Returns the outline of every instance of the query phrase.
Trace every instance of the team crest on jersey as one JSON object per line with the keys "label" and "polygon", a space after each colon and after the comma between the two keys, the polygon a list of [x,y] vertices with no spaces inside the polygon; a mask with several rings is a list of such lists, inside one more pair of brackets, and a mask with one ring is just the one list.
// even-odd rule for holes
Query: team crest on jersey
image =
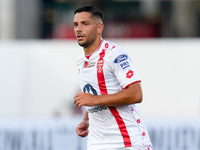
{"label": "team crest on jersey", "polygon": [[99,60],[97,63],[97,70],[100,74],[102,70],[103,70],[104,60]]}
{"label": "team crest on jersey", "polygon": [[114,60],[114,63],[119,63],[128,59],[128,56],[124,54],[120,55]]}

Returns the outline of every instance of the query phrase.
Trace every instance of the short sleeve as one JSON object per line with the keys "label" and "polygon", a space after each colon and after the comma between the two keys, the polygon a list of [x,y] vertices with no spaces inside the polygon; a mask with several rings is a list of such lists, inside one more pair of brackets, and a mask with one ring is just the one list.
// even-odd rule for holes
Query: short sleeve
{"label": "short sleeve", "polygon": [[112,70],[118,81],[122,87],[122,88],[126,88],[127,86],[136,82],[141,82],[140,78],[139,77],[137,72],[133,66],[131,58],[129,56],[125,50],[120,47],[116,47],[112,52],[110,56],[110,61],[109,63]]}

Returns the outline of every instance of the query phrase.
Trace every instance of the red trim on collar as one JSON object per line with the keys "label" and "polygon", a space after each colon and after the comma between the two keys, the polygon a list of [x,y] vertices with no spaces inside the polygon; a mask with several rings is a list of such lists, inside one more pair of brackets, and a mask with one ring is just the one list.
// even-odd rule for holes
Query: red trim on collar
{"label": "red trim on collar", "polygon": [[86,56],[85,54],[85,56],[88,60],[92,54],[88,55]]}

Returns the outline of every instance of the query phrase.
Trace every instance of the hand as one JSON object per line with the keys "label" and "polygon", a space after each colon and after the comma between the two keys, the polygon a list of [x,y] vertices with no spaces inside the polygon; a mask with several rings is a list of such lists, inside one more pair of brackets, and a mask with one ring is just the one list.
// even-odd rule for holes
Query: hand
{"label": "hand", "polygon": [[80,108],[82,106],[94,106],[95,105],[94,101],[95,103],[95,96],[89,93],[79,93],[75,95],[74,100],[74,104],[77,105],[75,106]]}
{"label": "hand", "polygon": [[86,120],[82,121],[76,128],[76,131],[78,135],[78,136],[85,137],[87,136],[89,132],[88,127],[89,127],[89,123],[88,120]]}

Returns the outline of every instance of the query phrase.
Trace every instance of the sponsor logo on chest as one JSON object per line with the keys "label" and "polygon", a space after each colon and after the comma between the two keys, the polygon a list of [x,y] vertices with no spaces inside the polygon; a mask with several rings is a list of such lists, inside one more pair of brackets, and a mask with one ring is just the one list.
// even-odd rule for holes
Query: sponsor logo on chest
{"label": "sponsor logo on chest", "polygon": [[107,109],[107,107],[105,106],[98,106],[96,107],[95,107],[88,109],[88,112],[91,113],[95,113],[99,111],[103,111]]}

